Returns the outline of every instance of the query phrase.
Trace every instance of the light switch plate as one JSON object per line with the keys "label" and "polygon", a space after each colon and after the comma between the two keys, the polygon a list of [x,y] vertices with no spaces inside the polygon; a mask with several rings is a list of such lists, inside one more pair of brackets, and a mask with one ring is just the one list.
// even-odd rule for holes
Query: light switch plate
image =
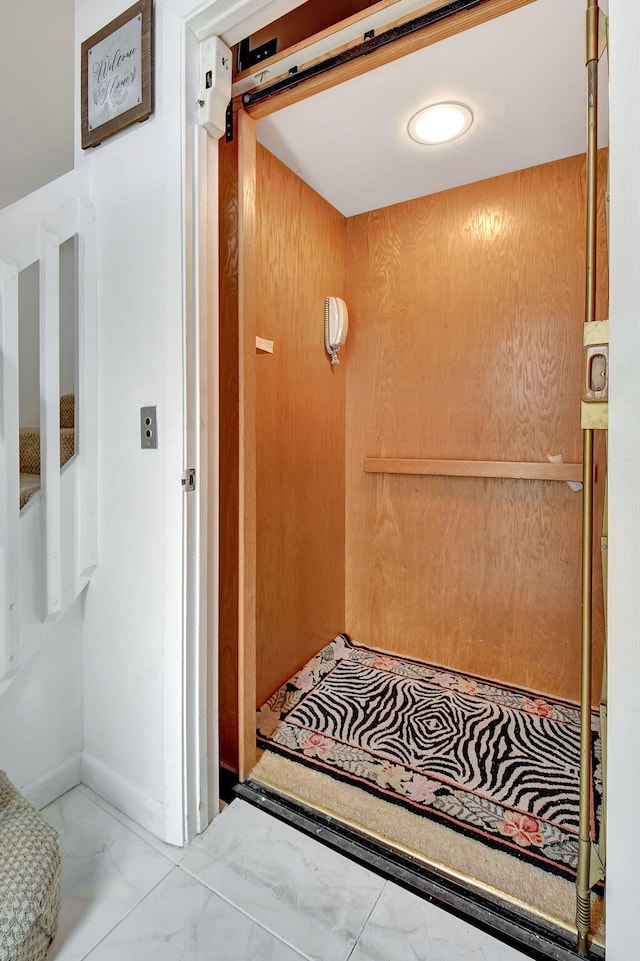
{"label": "light switch plate", "polygon": [[142,449],[157,449],[158,445],[157,426],[157,411],[156,406],[148,406],[140,408],[141,446]]}

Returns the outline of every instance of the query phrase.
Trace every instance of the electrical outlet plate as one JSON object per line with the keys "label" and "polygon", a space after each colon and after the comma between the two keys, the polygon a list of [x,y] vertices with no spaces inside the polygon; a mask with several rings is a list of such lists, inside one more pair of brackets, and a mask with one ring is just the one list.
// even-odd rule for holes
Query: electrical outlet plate
{"label": "electrical outlet plate", "polygon": [[158,445],[157,428],[157,411],[156,406],[149,406],[140,408],[141,449],[157,449]]}

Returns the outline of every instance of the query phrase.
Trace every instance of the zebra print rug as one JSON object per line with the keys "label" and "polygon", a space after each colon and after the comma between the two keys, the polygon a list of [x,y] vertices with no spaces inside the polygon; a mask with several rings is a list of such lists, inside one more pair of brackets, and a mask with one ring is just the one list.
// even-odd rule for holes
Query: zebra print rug
{"label": "zebra print rug", "polygon": [[[258,741],[262,746],[356,786],[561,876],[575,878],[578,842],[579,711],[574,704],[512,687],[354,645],[346,635],[339,635],[272,696],[257,712]],[[594,823],[598,820],[601,798],[600,744],[595,713],[593,717]]]}

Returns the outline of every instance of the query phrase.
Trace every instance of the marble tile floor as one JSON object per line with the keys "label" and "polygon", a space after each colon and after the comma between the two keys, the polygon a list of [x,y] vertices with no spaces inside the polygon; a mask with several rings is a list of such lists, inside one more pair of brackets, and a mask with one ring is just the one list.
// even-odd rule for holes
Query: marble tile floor
{"label": "marble tile floor", "polygon": [[44,809],[43,814],[60,833],[63,856],[63,897],[58,934],[47,956],[50,961],[262,961],[523,961],[524,955],[378,876],[300,832],[240,800],[235,800],[197,840],[183,850],[160,843],[84,786],[79,786]]}

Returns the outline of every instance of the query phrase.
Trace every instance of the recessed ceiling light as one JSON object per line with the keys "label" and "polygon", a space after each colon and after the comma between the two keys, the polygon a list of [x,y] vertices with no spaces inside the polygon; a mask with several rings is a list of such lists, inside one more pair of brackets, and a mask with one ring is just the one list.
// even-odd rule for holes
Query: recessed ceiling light
{"label": "recessed ceiling light", "polygon": [[470,127],[473,121],[473,115],[470,109],[464,104],[451,102],[444,102],[431,105],[418,111],[410,120],[408,126],[408,131],[411,138],[418,143],[431,145],[449,142],[463,135]]}

